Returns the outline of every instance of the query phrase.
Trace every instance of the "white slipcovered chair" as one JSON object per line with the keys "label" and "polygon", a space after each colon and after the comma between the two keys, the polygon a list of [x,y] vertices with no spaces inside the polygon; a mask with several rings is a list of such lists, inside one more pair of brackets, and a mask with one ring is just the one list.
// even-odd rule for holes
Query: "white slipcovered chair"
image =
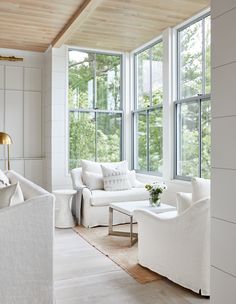
{"label": "white slipcovered chair", "polygon": [[25,201],[16,205],[0,209],[0,303],[9,304],[11,303],[24,304],[28,303],[33,304],[45,303],[50,304],[54,304],[53,291],[53,246],[54,224],[54,196],[45,190],[13,171],[8,171],[6,174],[12,184],[19,182]]}
{"label": "white slipcovered chair", "polygon": [[[178,200],[178,211],[172,211],[160,214],[156,214],[152,212],[144,210],[137,210],[133,213],[138,222],[138,235],[139,239],[138,248],[138,260],[141,265],[168,278],[178,284],[206,296],[210,295],[210,201],[209,197],[210,193],[210,186],[209,182],[202,179],[194,179],[193,184],[193,193],[179,193],[177,198]],[[198,201],[193,200],[200,197]],[[202,191],[198,192],[201,187]]]}

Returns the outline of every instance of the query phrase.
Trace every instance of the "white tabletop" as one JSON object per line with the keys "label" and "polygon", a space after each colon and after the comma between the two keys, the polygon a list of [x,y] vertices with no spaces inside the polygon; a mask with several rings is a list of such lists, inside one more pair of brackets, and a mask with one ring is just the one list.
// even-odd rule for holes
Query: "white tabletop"
{"label": "white tabletop", "polygon": [[166,204],[161,203],[161,205],[156,207],[157,206],[150,206],[149,201],[147,200],[143,201],[134,201],[115,203],[111,203],[109,206],[113,209],[120,212],[124,213],[132,217],[134,210],[138,209],[142,209],[149,210],[156,213],[160,213],[169,211],[173,211],[177,209],[173,206]]}

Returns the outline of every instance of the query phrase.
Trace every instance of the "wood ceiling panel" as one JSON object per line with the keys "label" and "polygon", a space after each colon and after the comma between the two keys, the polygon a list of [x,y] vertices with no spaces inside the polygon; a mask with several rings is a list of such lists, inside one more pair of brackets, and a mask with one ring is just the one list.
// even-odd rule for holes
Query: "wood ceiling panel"
{"label": "wood ceiling panel", "polygon": [[94,48],[124,51],[129,51],[134,49],[162,33],[165,28],[175,26],[210,5],[210,0],[98,0],[0,0],[0,47],[5,48],[11,48],[44,52],[51,44],[57,47],[64,43],[76,46]]}
{"label": "wood ceiling panel", "polygon": [[210,5],[210,0],[154,0],[104,0],[90,16],[74,33],[67,41],[69,45],[94,48],[100,48],[123,51],[130,51],[136,48],[159,35],[168,27],[172,27],[182,22]]}
{"label": "wood ceiling panel", "polygon": [[0,47],[5,48],[11,48],[35,51],[44,51],[48,48],[55,37],[64,27],[75,11],[81,4],[84,0],[14,0],[7,0],[9,1],[0,0]]}

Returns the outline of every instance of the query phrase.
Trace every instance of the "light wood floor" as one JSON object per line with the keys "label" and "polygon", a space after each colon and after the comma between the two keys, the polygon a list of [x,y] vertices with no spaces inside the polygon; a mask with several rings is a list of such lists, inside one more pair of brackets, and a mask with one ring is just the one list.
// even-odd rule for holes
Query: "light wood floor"
{"label": "light wood floor", "polygon": [[208,299],[202,298],[189,291],[184,289],[165,279],[143,285],[138,283],[117,265],[86,242],[70,229],[57,229],[55,240],[55,282],[56,304],[90,304],[94,303],[99,304],[162,304],[210,304]]}

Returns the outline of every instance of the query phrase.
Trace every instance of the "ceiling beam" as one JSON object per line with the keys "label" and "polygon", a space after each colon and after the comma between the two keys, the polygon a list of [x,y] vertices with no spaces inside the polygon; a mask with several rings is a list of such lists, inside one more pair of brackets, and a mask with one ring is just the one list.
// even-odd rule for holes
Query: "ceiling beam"
{"label": "ceiling beam", "polygon": [[88,18],[104,0],[85,0],[79,7],[75,13],[73,15],[68,22],[64,27],[58,34],[51,43],[53,47],[57,47],[58,48],[62,46],[78,28],[81,25],[85,22]]}

